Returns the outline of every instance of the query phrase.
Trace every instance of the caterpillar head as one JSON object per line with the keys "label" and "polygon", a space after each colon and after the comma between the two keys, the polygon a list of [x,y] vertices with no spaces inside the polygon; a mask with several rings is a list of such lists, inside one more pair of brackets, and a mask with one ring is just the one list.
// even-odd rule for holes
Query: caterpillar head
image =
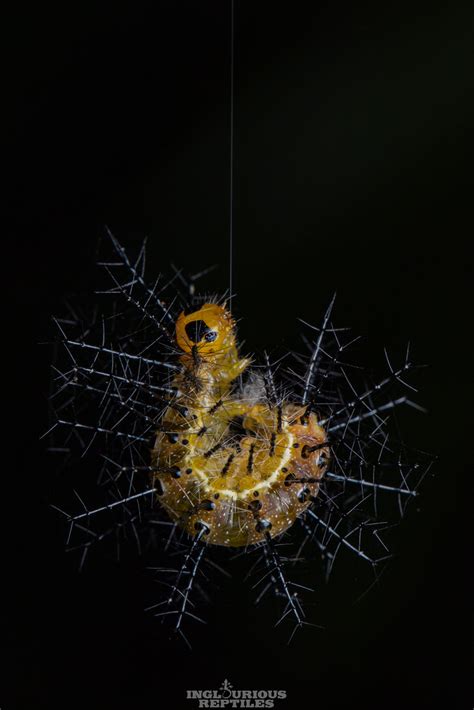
{"label": "caterpillar head", "polygon": [[224,307],[211,303],[206,303],[193,312],[183,311],[178,318],[176,324],[176,340],[179,347],[184,353],[191,353],[195,347],[199,353],[204,355],[225,352],[234,342],[234,322],[230,312]]}

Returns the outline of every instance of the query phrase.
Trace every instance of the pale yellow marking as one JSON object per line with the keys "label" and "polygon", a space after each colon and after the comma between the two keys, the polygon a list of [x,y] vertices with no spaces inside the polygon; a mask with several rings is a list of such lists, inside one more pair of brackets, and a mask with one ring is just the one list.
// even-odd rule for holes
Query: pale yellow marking
{"label": "pale yellow marking", "polygon": [[[289,436],[289,444],[287,446],[278,466],[272,474],[264,481],[259,482],[253,487],[240,492],[237,492],[231,489],[220,489],[217,491],[220,495],[224,495],[235,500],[239,499],[242,500],[246,498],[249,494],[256,490],[260,490],[267,489],[277,481],[281,472],[281,468],[285,467],[291,458],[291,451],[294,440],[294,436],[288,431],[284,432]],[[196,472],[203,482],[207,493],[216,493],[215,489],[211,488],[208,477],[201,469],[193,468],[193,473]]]}

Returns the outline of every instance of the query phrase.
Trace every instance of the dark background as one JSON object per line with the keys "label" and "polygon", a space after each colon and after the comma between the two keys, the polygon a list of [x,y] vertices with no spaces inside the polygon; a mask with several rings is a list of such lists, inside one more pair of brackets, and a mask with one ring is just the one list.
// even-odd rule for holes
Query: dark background
{"label": "dark background", "polygon": [[439,455],[434,477],[427,478],[422,499],[396,535],[398,553],[379,586],[354,606],[351,577],[343,574],[322,595],[326,601],[318,616],[327,629],[300,633],[288,648],[285,635],[272,630],[272,609],[254,610],[249,592],[239,578],[223,585],[206,614],[210,624],[192,634],[193,654],[168,642],[164,629],[141,613],[150,586],[139,562],[126,558],[122,567],[101,555],[79,576],[76,561],[64,554],[62,525],[47,507],[63,484],[38,437],[46,429],[50,350],[36,344],[51,337],[50,313],[60,313],[65,296],[92,289],[96,243],[105,223],[130,248],[149,235],[149,277],[175,262],[194,272],[214,262],[220,266],[207,283],[223,291],[228,285],[229,1],[161,1],[146,6],[97,3],[16,5],[4,24],[4,156],[9,186],[2,273],[11,278],[3,333],[6,341],[9,434],[4,450],[7,520],[3,558],[8,561],[4,671],[0,703],[3,708],[193,708],[183,697],[187,688],[217,688],[227,677],[236,688],[285,688],[289,698],[277,707],[362,708],[468,708],[464,693],[467,668],[466,526],[461,507],[467,481],[461,449],[467,430],[464,388],[473,354],[467,341],[472,317],[462,290],[470,265],[464,249],[472,231],[461,195],[465,136],[473,121],[468,96],[471,71],[472,16],[456,3],[357,3],[352,6],[236,1],[235,130],[235,308],[248,349],[296,343],[299,317],[316,322],[337,288],[336,320],[364,336],[363,357],[381,368],[383,345],[400,357],[407,339],[412,341],[414,359],[431,366],[420,374],[421,399],[429,414],[406,413],[401,419],[408,442]]}

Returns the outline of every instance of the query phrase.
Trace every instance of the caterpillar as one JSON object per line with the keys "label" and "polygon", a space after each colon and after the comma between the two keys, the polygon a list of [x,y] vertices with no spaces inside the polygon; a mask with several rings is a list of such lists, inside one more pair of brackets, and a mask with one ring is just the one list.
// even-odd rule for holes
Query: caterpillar
{"label": "caterpillar", "polygon": [[[304,550],[314,549],[316,556],[308,554],[310,577],[320,567],[328,579],[336,561],[345,554],[366,565],[377,576],[390,555],[385,533],[404,513],[432,462],[429,456],[409,449],[389,430],[389,416],[402,405],[422,409],[401,390],[414,389],[405,379],[414,369],[408,347],[403,364],[395,368],[386,352],[387,374],[374,380],[346,359],[355,339],[333,324],[334,295],[319,326],[307,325],[306,353],[284,351],[282,358],[241,357],[229,298],[197,294],[197,277],[186,277],[178,270],[167,280],[161,276],[151,285],[145,278],[145,243],[133,261],[116,238],[109,233],[114,256],[100,262],[112,283],[99,297],[113,300],[107,310],[94,306],[93,316],[83,315],[76,304],[65,318],[56,319],[59,351],[53,369],[51,448],[75,460],[78,451],[97,463],[97,487],[88,487],[98,505],[87,504],[74,486],[73,492],[82,509],[71,513],[53,503],[68,522],[67,547],[80,549],[82,567],[90,550],[114,538],[119,545],[131,537],[139,548],[151,541],[157,572],[168,592],[147,610],[167,623],[189,645],[184,622],[203,621],[194,608],[194,596],[202,591],[205,565],[231,573],[233,553],[250,557],[250,575],[257,575],[258,603],[272,593],[283,609],[277,623],[293,621],[290,641],[297,629],[309,624],[301,592],[312,588],[295,582],[291,573]],[[212,557],[217,549],[229,553],[219,566]],[[173,564],[162,562],[172,554]]]}
{"label": "caterpillar", "polygon": [[[176,343],[183,353],[180,357],[182,369],[172,382],[176,390],[174,405],[165,411],[162,432],[156,438],[152,459],[157,469],[152,484],[159,487],[161,502],[172,518],[189,533],[204,526],[209,543],[237,547],[258,543],[267,535],[274,537],[288,529],[310,504],[311,497],[317,495],[320,480],[329,464],[329,450],[324,429],[319,425],[316,414],[300,403],[289,401],[254,401],[243,393],[231,395],[232,383],[248,369],[250,360],[239,358],[235,338],[235,326],[230,312],[222,305],[207,303],[195,311],[180,313],[176,323]],[[231,431],[235,421],[240,431]]]}

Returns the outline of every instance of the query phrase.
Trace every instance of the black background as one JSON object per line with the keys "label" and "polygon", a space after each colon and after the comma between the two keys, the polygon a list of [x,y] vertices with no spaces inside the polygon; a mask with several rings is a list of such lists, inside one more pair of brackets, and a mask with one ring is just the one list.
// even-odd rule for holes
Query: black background
{"label": "black background", "polygon": [[459,287],[470,268],[464,249],[469,232],[460,195],[465,137],[470,121],[468,98],[472,20],[456,3],[327,5],[236,1],[234,305],[248,349],[296,343],[299,317],[316,322],[337,288],[336,320],[364,336],[363,358],[381,368],[383,345],[400,357],[407,339],[412,341],[414,358],[431,366],[420,374],[421,399],[429,414],[406,413],[402,420],[407,441],[439,455],[434,476],[427,479],[418,512],[415,505],[397,537],[398,553],[379,586],[354,606],[350,575],[342,575],[329,588],[320,617],[327,629],[300,633],[288,648],[285,634],[273,632],[271,609],[253,609],[250,594],[239,578],[223,585],[206,614],[210,624],[192,635],[193,654],[168,641],[162,627],[141,613],[150,587],[140,563],[127,558],[121,567],[100,556],[80,575],[62,547],[64,530],[48,507],[63,485],[38,435],[46,429],[49,351],[36,344],[51,337],[50,313],[60,313],[65,295],[92,289],[96,243],[106,222],[125,245],[132,247],[149,235],[149,277],[175,262],[194,272],[214,262],[220,266],[207,283],[223,291],[228,285],[229,1],[158,1],[151,6],[96,3],[17,5],[4,25],[5,156],[9,189],[2,272],[13,279],[6,298],[8,313],[4,328],[10,433],[5,448],[4,481],[15,489],[5,497],[9,516],[3,556],[13,562],[5,583],[13,594],[4,607],[7,616],[5,678],[0,688],[1,708],[192,708],[183,696],[187,688],[217,688],[227,677],[236,688],[285,688],[289,699],[278,707],[361,708],[462,708],[466,674],[465,521],[460,509],[466,483],[459,443],[465,439],[464,388],[473,351],[455,352],[465,343],[471,316]]}

